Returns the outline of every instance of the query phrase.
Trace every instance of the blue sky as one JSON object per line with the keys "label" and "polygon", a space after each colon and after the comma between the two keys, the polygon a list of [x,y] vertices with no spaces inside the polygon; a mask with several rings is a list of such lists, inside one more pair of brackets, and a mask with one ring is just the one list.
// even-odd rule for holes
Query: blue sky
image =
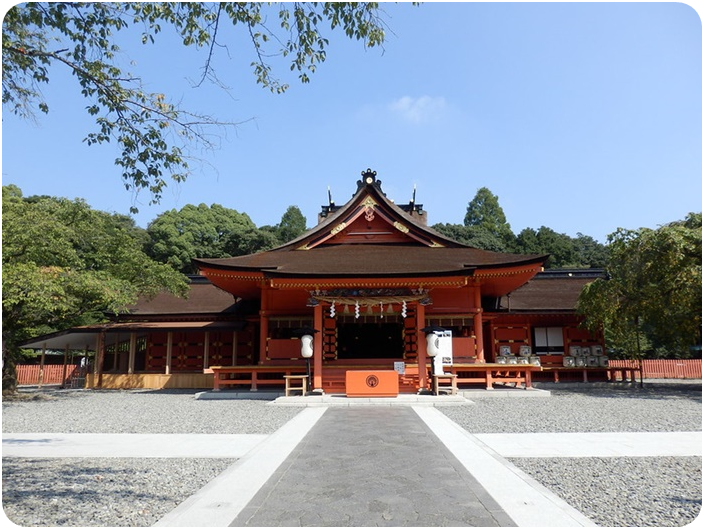
{"label": "blue sky", "polygon": [[330,188],[337,205],[351,198],[362,170],[375,169],[389,198],[406,203],[417,186],[417,201],[424,204],[430,223],[462,223],[468,203],[482,186],[496,194],[514,232],[545,226],[574,237],[579,232],[603,242],[616,228],[656,227],[702,209],[702,24],[696,11],[683,3],[428,3],[383,5],[391,32],[383,49],[364,49],[360,43],[331,36],[327,60],[304,86],[285,67],[277,72],[292,85],[285,95],[275,95],[257,85],[249,65],[253,57],[240,36],[232,36],[228,52],[219,49],[214,65],[228,92],[213,86],[192,87],[205,58],[204,52],[181,47],[167,35],[153,47],[124,42],[122,47],[151,91],[160,92],[196,111],[241,124],[224,133],[217,151],[197,153],[188,182],[169,186],[159,206],[149,206],[146,192],[136,196],[125,190],[113,161],[117,154],[112,145],[86,147],[81,141],[92,124],[73,80],[57,70],[45,92],[51,111],[33,123],[2,113],[2,182],[19,186],[25,193],[84,198],[95,209],[127,214],[132,204],[140,208],[135,221],[144,227],[163,211],[190,204],[216,203],[248,214],[257,225],[276,224],[288,206],[297,204],[312,226]]}

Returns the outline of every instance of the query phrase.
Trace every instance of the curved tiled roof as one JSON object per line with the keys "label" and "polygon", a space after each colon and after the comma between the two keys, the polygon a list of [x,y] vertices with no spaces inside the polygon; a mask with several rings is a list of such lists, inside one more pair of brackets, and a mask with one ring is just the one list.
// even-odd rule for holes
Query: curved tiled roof
{"label": "curved tiled roof", "polygon": [[[543,264],[548,255],[523,255],[488,251],[471,247],[450,239],[425,225],[412,215],[404,211],[387,198],[372,172],[363,173],[364,182],[359,180],[357,191],[350,201],[315,227],[297,238],[275,249],[245,256],[216,259],[195,259],[194,263],[202,269],[260,272],[266,277],[277,276],[341,277],[350,276],[370,277],[379,276],[472,275],[474,270],[507,267],[518,267]],[[370,203],[374,215],[383,218],[394,240],[386,243],[373,241],[356,243],[335,243],[335,233],[355,223],[363,223],[362,215]]]}
{"label": "curved tiled roof", "polygon": [[266,276],[280,275],[343,276],[420,275],[435,274],[456,274],[469,275],[478,268],[492,268],[543,263],[546,255],[522,255],[492,252],[469,247],[453,248],[436,248],[417,245],[392,244],[388,245],[364,244],[360,245],[331,245],[318,247],[309,251],[290,251],[274,250],[251,255],[220,259],[199,259],[194,261],[199,265],[210,268],[246,271],[261,271]]}

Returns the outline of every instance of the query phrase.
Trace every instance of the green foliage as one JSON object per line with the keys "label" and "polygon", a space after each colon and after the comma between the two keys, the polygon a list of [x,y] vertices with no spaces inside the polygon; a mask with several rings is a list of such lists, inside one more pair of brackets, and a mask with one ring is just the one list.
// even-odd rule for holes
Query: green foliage
{"label": "green foliage", "polygon": [[602,268],[606,262],[606,252],[605,247],[592,238],[579,233],[575,239],[565,234],[560,234],[544,226],[537,230],[526,228],[515,237],[496,196],[484,186],[478,190],[474,198],[469,202],[464,220],[464,225],[454,224],[436,224],[431,227],[446,236],[461,243],[484,250],[525,254],[550,255],[545,264],[545,268]]}
{"label": "green foliage", "polygon": [[606,247],[591,237],[577,232],[577,237],[572,239],[573,249],[573,261],[575,267],[604,268],[606,265],[608,254]]}
{"label": "green foliage", "polygon": [[284,214],[283,214],[280,222],[276,228],[277,237],[280,244],[284,244],[300,236],[307,230],[306,225],[307,221],[305,217],[297,206],[289,206]]}
{"label": "green foliage", "polygon": [[606,263],[606,248],[591,237],[578,233],[577,237],[573,238],[565,234],[561,234],[547,227],[543,226],[537,230],[526,228],[519,233],[516,238],[515,247],[518,252],[528,254],[549,254],[550,256],[546,262],[545,268],[603,268]]}
{"label": "green foliage", "polygon": [[17,351],[17,344],[31,337],[68,327],[103,321],[105,313],[121,311],[136,301],[139,295],[152,296],[165,289],[175,294],[186,295],[187,289],[185,278],[168,267],[153,261],[141,250],[143,240],[133,222],[125,217],[92,210],[84,201],[42,197],[23,198],[17,186],[3,186],[2,254],[3,359],[10,359]]}
{"label": "green foliage", "polygon": [[634,230],[619,229],[608,237],[608,279],[598,280],[587,286],[580,296],[578,309],[585,317],[585,324],[592,329],[603,327],[610,346],[631,356],[637,356],[640,352],[652,355],[658,350],[675,357],[688,357],[690,347],[701,343],[702,307],[702,213],[690,213],[685,220],[671,223],[654,230],[645,228]]}
{"label": "green foliage", "polygon": [[495,232],[490,230],[483,226],[477,226],[471,225],[467,226],[458,224],[446,224],[440,223],[432,226],[432,228],[444,235],[460,243],[477,248],[491,251],[502,252],[508,252],[512,250],[507,241],[499,237]]}
{"label": "green foliage", "polygon": [[87,101],[86,111],[95,118],[95,127],[84,139],[89,145],[115,142],[120,154],[115,160],[127,189],[148,190],[152,203],[158,203],[169,179],[179,182],[187,178],[190,170],[187,161],[190,148],[214,148],[212,130],[235,125],[184,109],[161,93],[147,92],[139,77],[122,70],[116,58],[121,51],[116,42],[116,35],[132,27],[141,27],[141,43],[155,43],[164,26],[177,31],[183,45],[206,49],[202,78],[218,83],[214,67],[215,51],[226,46],[222,39],[223,29],[228,23],[249,37],[253,59],[251,63],[257,83],[276,93],[285,92],[289,85],[273,74],[270,57],[283,57],[304,84],[326,56],[328,39],[323,36],[323,24],[327,21],[331,31],[342,29],[348,38],[362,41],[366,47],[383,45],[386,26],[380,17],[378,3],[260,3],[132,2],[42,3],[28,2],[11,7],[3,21],[2,48],[3,82],[2,102],[5,109],[22,117],[34,117],[36,112],[47,113],[49,109],[43,94],[58,66],[70,72],[78,82],[78,88]]}
{"label": "green foliage", "polygon": [[169,265],[182,273],[195,274],[199,270],[191,263],[194,258],[221,258],[249,254],[275,247],[278,242],[276,235],[257,228],[248,215],[214,204],[210,206],[201,204],[197,206],[190,205],[184,206],[180,211],[170,210],[160,215],[148,225],[147,231],[149,238],[146,248],[147,254],[155,260]]}
{"label": "green foliage", "polygon": [[477,226],[493,234],[503,241],[508,245],[512,243],[514,236],[503,210],[499,204],[498,197],[491,192],[488,188],[482,187],[477,192],[474,198],[469,202],[464,220],[464,226]]}
{"label": "green foliage", "polygon": [[431,227],[444,235],[466,245],[490,251],[505,252],[512,251],[514,236],[498,201],[498,197],[494,195],[486,187],[482,187],[477,192],[474,198],[469,202],[466,212],[463,225],[455,224],[436,224]]}

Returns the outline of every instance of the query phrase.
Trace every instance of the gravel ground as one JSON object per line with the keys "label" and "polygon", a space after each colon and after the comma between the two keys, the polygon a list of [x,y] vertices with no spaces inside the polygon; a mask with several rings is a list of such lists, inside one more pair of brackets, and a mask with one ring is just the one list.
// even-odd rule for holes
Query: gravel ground
{"label": "gravel ground", "polygon": [[195,400],[193,390],[166,390],[158,391],[136,390],[129,391],[85,390],[31,390],[23,393],[24,399],[3,402],[2,432],[25,433],[174,433],[269,434],[274,432],[299,412],[300,408],[267,406],[267,400]]}
{"label": "gravel ground", "polygon": [[[8,517],[20,526],[149,526],[231,464],[233,459],[37,459],[3,458],[3,506]],[[195,401],[192,391],[43,391],[23,392],[23,399],[3,401],[3,432],[90,433],[272,433],[298,413],[300,408],[267,406],[264,400]],[[472,433],[668,431],[702,431],[701,384],[646,382],[645,388],[623,386],[535,384],[553,392],[550,398],[479,398],[470,406],[437,408]],[[702,495],[701,457],[665,457],[661,458],[593,458],[511,459],[516,465],[600,525],[616,527],[683,526],[693,521],[700,511]]]}
{"label": "gravel ground", "polygon": [[511,398],[476,398],[474,406],[448,407],[438,408],[470,433],[574,432],[635,432],[702,431],[702,384],[645,382],[643,389],[638,386],[601,384],[586,385],[537,383],[534,387],[551,391],[551,397]]}
{"label": "gravel ground", "polygon": [[[550,398],[476,398],[474,406],[437,408],[471,433],[578,432],[625,432],[702,431],[702,383],[646,381],[642,389],[639,385],[579,384],[534,384],[538,388],[551,390]],[[599,525],[615,527],[675,527],[687,525],[699,515],[702,503],[702,457],[626,458],[511,458],[511,462]]]}
{"label": "gravel ground", "polygon": [[[17,525],[53,527],[68,526],[149,527],[233,463],[235,459],[192,458],[139,459],[135,458],[86,459],[80,458],[42,459],[2,458],[2,501],[5,515]],[[271,434],[300,412],[301,408],[267,406],[267,400],[195,400],[193,390],[133,391],[63,390],[22,390],[21,398],[2,401],[2,433],[180,433]]]}
{"label": "gravel ground", "polygon": [[510,459],[512,463],[527,473],[597,524],[603,526],[646,527],[650,526],[667,527],[683,526],[691,522],[699,515],[702,500],[701,457],[631,457],[627,458],[563,458],[557,459],[532,458]]}
{"label": "gravel ground", "polygon": [[234,459],[137,459],[133,458],[97,459],[76,458],[46,459],[4,458],[2,467],[3,483],[3,506],[6,516],[17,525],[49,527],[84,526],[116,527],[120,526],[149,527],[233,463]]}

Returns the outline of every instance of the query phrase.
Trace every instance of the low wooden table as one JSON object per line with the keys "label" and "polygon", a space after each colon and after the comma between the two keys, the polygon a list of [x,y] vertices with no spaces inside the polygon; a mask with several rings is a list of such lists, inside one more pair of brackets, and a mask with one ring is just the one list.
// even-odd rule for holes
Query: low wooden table
{"label": "low wooden table", "polygon": [[[285,383],[285,395],[286,397],[290,396],[290,391],[302,391],[302,397],[306,395],[307,391],[308,375],[284,375]],[[291,385],[298,381],[301,385]]]}
{"label": "low wooden table", "polygon": [[[458,375],[450,373],[443,374],[433,374],[433,393],[438,396],[441,389],[449,389],[451,395],[456,395],[458,390],[457,385],[457,381]],[[449,384],[445,383],[449,381]]]}

